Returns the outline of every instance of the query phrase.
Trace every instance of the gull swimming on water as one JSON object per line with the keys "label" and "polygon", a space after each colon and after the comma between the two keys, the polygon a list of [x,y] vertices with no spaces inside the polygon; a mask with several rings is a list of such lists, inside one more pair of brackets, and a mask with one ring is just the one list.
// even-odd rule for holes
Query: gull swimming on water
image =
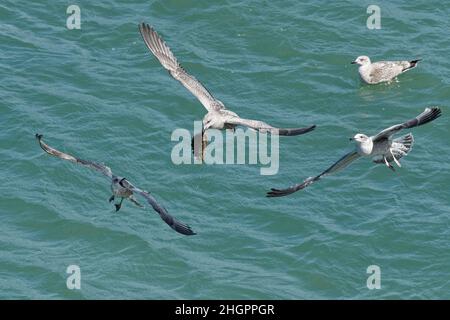
{"label": "gull swimming on water", "polygon": [[224,104],[213,96],[197,79],[190,75],[183,69],[170,49],[163,40],[152,27],[143,23],[139,25],[140,32],[146,45],[152,53],[158,60],[164,68],[168,70],[171,76],[177,80],[195,96],[196,96],[206,109],[207,113],[203,119],[203,132],[210,128],[217,129],[233,129],[239,125],[248,127],[263,132],[269,132],[272,134],[287,136],[291,136],[303,134],[309,132],[315,128],[315,124],[304,128],[276,128],[262,121],[245,119],[239,117],[236,113],[226,109]]}
{"label": "gull swimming on water", "polygon": [[406,61],[382,61],[371,63],[369,56],[360,56],[351,63],[360,65],[358,70],[362,80],[368,84],[377,84],[383,82],[390,81],[399,75],[415,67],[421,59],[416,60]]}
{"label": "gull swimming on water", "polygon": [[49,154],[65,160],[85,166],[100,172],[111,180],[111,187],[112,195],[109,200],[109,202],[114,201],[116,197],[121,198],[120,202],[115,204],[116,212],[120,209],[124,199],[128,199],[136,205],[140,207],[144,207],[135,199],[134,195],[137,194],[143,197],[153,208],[160,216],[163,221],[171,227],[171,228],[179,233],[186,235],[196,235],[189,226],[178,221],[170,215],[164,207],[158,204],[151,194],[136,187],[129,182],[126,178],[114,175],[109,167],[95,162],[80,159],[52,148],[42,141],[43,134],[35,134],[42,149]]}
{"label": "gull swimming on water", "polygon": [[395,172],[392,162],[396,162],[397,166],[401,167],[399,160],[410,152],[414,141],[413,135],[411,133],[393,140],[392,136],[402,130],[422,125],[432,121],[441,116],[441,110],[437,107],[426,108],[426,109],[415,118],[407,121],[403,123],[392,126],[383,130],[376,135],[370,137],[360,133],[356,134],[351,140],[355,141],[356,145],[355,149],[344,156],[322,173],[314,177],[307,178],[303,183],[294,185],[286,189],[272,189],[267,194],[268,197],[278,197],[285,196],[307,187],[322,178],[344,168],[357,159],[361,157],[368,157],[372,158],[374,162],[378,164],[382,163]]}

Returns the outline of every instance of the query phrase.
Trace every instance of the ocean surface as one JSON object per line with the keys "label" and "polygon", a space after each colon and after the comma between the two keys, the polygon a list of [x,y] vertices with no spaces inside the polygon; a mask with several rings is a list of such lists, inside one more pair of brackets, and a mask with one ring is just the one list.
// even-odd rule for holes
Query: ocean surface
{"label": "ocean surface", "polygon": [[[123,1],[1,1],[0,6],[0,181],[0,299],[431,299],[450,299],[450,150],[449,136],[450,66],[450,3],[439,1],[377,1],[381,11],[381,29],[367,29],[369,1],[211,1],[207,0]],[[262,176],[259,165],[175,165],[170,158],[175,143],[170,136],[177,127],[193,131],[193,122],[201,120],[206,110],[186,89],[170,77],[144,45],[138,30],[139,22],[147,22],[159,32],[186,70],[202,81],[209,90],[229,108],[245,118],[260,119],[284,128],[317,124],[316,130],[303,136],[280,138],[280,167],[277,175]],[[396,172],[364,159],[302,191],[283,198],[265,198],[265,194],[271,187],[284,188],[321,172],[354,147],[348,138],[361,131],[369,135],[419,115],[425,107],[441,106],[443,117],[422,127],[412,129],[416,144]],[[111,194],[108,181],[98,172],[44,154],[33,135],[41,132],[49,145],[84,159],[106,163],[116,173],[149,192],[177,218],[190,225],[198,234],[188,238],[172,231],[151,208],[141,209],[126,200],[118,214],[107,200]],[[369,55],[373,60],[422,58],[417,68],[401,75],[395,83],[370,86],[361,83],[356,66],[349,64],[359,55]],[[67,288],[67,267],[76,264],[81,270],[81,290]],[[81,11],[81,29],[67,29],[68,5],[77,4]],[[373,264],[381,269],[381,289],[367,289],[367,268]]]}

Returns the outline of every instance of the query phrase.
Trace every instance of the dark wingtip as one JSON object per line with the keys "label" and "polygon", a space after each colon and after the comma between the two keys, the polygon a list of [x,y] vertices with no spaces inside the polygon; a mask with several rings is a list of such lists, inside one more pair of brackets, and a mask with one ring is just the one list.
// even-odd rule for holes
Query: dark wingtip
{"label": "dark wingtip", "polygon": [[143,22],[138,25],[141,32],[144,31],[148,30],[151,31],[155,32],[154,28],[150,24]]}
{"label": "dark wingtip", "polygon": [[38,140],[41,140],[43,136],[44,135],[40,134],[36,133],[35,136]]}
{"label": "dark wingtip", "polygon": [[423,59],[415,59],[417,60],[413,60],[409,61],[411,66],[409,67],[412,68],[413,68],[417,66],[418,62],[422,60]]}
{"label": "dark wingtip", "polygon": [[441,114],[441,109],[439,107],[435,106],[429,108],[431,109],[433,113],[436,113],[439,117]]}
{"label": "dark wingtip", "polygon": [[138,27],[140,32],[143,37],[144,35],[144,31],[145,33],[146,29],[150,29],[149,25],[144,22],[143,22],[139,24]]}
{"label": "dark wingtip", "polygon": [[290,136],[294,136],[304,134],[309,132],[315,129],[316,127],[316,125],[311,125],[311,126],[303,128],[289,129],[280,129],[279,131],[279,135]]}
{"label": "dark wingtip", "polygon": [[286,192],[286,190],[281,190],[273,188],[270,189],[272,190],[266,193],[266,197],[280,197],[288,195],[292,193],[293,192]]}
{"label": "dark wingtip", "polygon": [[271,188],[271,192],[267,192],[267,197],[277,197],[286,196],[294,193],[307,187],[311,184],[320,179],[320,175],[315,177],[310,177],[300,184],[297,184],[285,189],[279,189]]}
{"label": "dark wingtip", "polygon": [[147,28],[151,28],[150,27],[147,23],[143,22],[141,22],[138,26],[140,30],[143,30]]}
{"label": "dark wingtip", "polygon": [[440,108],[438,107],[430,107],[430,112],[426,118],[424,123],[432,121],[438,118],[442,115],[442,112]]}
{"label": "dark wingtip", "polygon": [[433,111],[434,112],[438,115],[436,116],[440,116],[442,112],[440,108],[435,106],[436,107],[431,107],[431,108]]}
{"label": "dark wingtip", "polygon": [[143,32],[145,28],[145,23],[143,22],[139,24],[138,27],[139,31],[141,34],[142,36],[143,34]]}
{"label": "dark wingtip", "polygon": [[311,125],[311,126],[304,128],[299,129],[295,131],[295,133],[296,135],[303,134],[313,131],[316,127],[316,125]]}
{"label": "dark wingtip", "polygon": [[188,236],[196,235],[197,233],[193,231],[189,225],[186,225],[185,227],[184,225],[182,229],[175,230],[182,234]]}

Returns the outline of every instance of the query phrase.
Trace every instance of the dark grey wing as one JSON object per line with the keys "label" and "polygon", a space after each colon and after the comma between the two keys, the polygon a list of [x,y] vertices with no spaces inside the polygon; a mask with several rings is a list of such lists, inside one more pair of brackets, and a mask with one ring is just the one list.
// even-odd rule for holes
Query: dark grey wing
{"label": "dark grey wing", "polygon": [[314,177],[310,177],[300,184],[297,184],[285,189],[276,189],[272,188],[270,192],[267,193],[266,197],[279,197],[288,195],[305,188],[322,178],[324,176],[331,174],[340,170],[346,167],[351,163],[360,157],[356,151],[352,151],[344,156],[326,170],[320,174]]}
{"label": "dark grey wing", "polygon": [[41,148],[47,153],[62,159],[70,161],[75,163],[80,164],[100,172],[106,176],[112,179],[112,172],[110,168],[102,164],[86,160],[80,159],[68,154],[64,153],[53,148],[49,146],[44,142],[42,140],[43,134],[35,134],[36,137],[39,143]]}
{"label": "dark grey wing", "polygon": [[269,132],[269,133],[278,135],[287,136],[293,136],[297,135],[304,134],[313,130],[317,126],[313,125],[308,127],[302,128],[277,128],[270,125],[262,121],[256,120],[245,119],[238,117],[233,116],[226,120],[226,123],[237,125],[240,125],[252,128],[261,132],[265,133]]}
{"label": "dark grey wing", "polygon": [[208,111],[221,109],[225,107],[222,102],[214,98],[210,92],[194,77],[188,74],[181,66],[169,48],[164,41],[152,27],[143,23],[139,25],[139,29],[144,41],[149,49],[162,65],[166,69],[167,69],[172,77],[181,82],[181,84],[189,90],[204,106]]}
{"label": "dark grey wing", "polygon": [[415,118],[407,121],[401,124],[398,124],[385,129],[376,135],[370,138],[375,142],[380,141],[384,139],[387,139],[394,134],[401,130],[423,125],[427,123],[432,121],[441,116],[441,111],[439,107],[430,107],[432,108],[427,108],[420,114]]}
{"label": "dark grey wing", "polygon": [[139,194],[147,200],[147,201],[160,216],[163,221],[170,226],[173,230],[184,235],[195,235],[196,233],[192,231],[192,229],[186,224],[180,222],[171,216],[163,206],[159,205],[152,195],[147,192],[133,186],[133,185],[129,184],[131,190],[136,193]]}

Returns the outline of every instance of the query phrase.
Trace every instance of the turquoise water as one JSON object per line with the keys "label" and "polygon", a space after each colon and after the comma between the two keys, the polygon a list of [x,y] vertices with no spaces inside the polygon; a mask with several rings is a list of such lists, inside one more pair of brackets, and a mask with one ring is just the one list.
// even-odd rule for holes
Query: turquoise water
{"label": "turquoise water", "polygon": [[[449,140],[448,135],[450,4],[439,1],[381,1],[381,30],[369,30],[366,25],[368,1],[319,2],[281,1],[104,1],[96,4],[83,0],[75,2],[81,9],[81,30],[66,29],[67,1],[18,2],[5,0],[0,5],[0,116],[1,203],[0,252],[0,298],[102,299],[111,298],[162,299],[250,299],[373,299],[450,298]],[[280,138],[280,169],[276,176],[261,176],[258,165],[174,165],[171,161],[171,132],[177,128],[193,129],[193,120],[201,120],[205,112],[200,103],[164,70],[143,44],[137,26],[142,20],[150,24],[163,36],[185,68],[230,108],[244,117],[260,119],[285,127],[317,124],[317,129],[308,135]],[[360,131],[371,135],[390,125],[412,118],[431,105],[441,106],[444,115],[433,123],[412,130],[417,142],[396,173],[361,159],[345,170],[289,197],[270,199],[264,195],[271,187],[286,187],[322,171],[352,148],[347,138]],[[33,138],[36,131],[44,134],[48,144],[84,158],[103,162],[141,188],[147,189],[179,219],[190,224],[199,235],[182,237],[167,227],[151,209],[142,210],[127,202],[118,214],[107,201],[110,195],[108,183],[100,174],[46,155]],[[376,60],[424,58],[417,68],[399,77],[399,81],[389,85],[365,86],[359,81],[356,67],[348,63],[363,53]],[[81,268],[81,290],[68,290],[66,268],[75,264]],[[368,265],[381,267],[381,290],[369,290],[366,286]]]}

